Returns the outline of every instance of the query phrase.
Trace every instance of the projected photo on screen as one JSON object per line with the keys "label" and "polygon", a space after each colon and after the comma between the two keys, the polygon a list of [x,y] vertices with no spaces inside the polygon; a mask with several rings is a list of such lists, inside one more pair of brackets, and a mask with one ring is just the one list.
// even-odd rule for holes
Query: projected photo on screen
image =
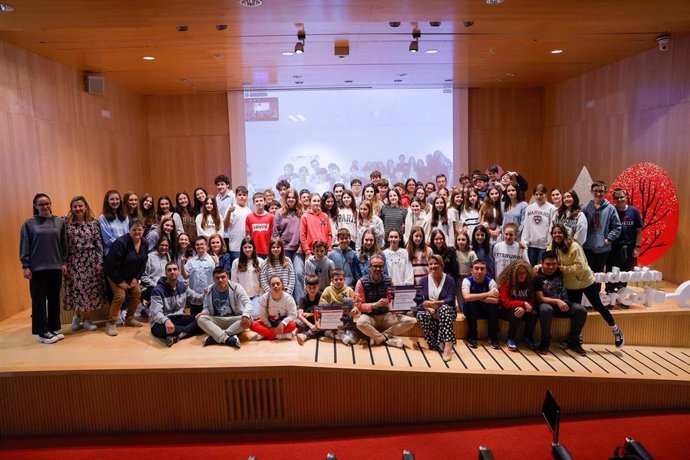
{"label": "projected photo on screen", "polygon": [[448,183],[453,185],[453,96],[449,89],[363,89],[358,90],[269,91],[260,93],[245,92],[245,124],[247,175],[247,184],[252,192],[274,187],[278,179],[287,179],[293,188],[321,192],[331,189],[334,183],[345,183],[348,189],[351,178],[358,178],[367,185],[371,170],[378,170],[393,184],[411,177],[423,182],[432,181],[440,172],[448,176]]}

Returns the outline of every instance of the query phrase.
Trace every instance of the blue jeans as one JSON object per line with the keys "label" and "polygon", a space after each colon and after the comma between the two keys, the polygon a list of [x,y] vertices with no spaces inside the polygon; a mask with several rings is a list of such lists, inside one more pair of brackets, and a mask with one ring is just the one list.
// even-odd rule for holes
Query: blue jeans
{"label": "blue jeans", "polygon": [[290,251],[285,251],[285,255],[292,261],[295,274],[295,287],[293,292],[293,296],[297,304],[299,305],[299,299],[305,295],[304,281],[305,271],[305,267],[304,254],[300,254],[295,250]]}
{"label": "blue jeans", "polygon": [[528,250],[528,257],[531,265],[536,265],[540,263],[543,253],[546,252],[546,249],[538,248],[528,247],[527,252]]}

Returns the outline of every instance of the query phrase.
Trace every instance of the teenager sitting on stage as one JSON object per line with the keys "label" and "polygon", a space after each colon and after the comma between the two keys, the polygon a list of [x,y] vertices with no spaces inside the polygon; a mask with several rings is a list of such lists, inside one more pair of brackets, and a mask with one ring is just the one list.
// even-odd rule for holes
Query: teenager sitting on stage
{"label": "teenager sitting on stage", "polygon": [[467,320],[467,335],[468,343],[471,348],[477,348],[477,340],[478,336],[477,325],[478,318],[488,319],[488,336],[491,347],[498,350],[500,346],[498,339],[498,312],[499,294],[498,287],[494,280],[487,275],[487,263],[481,259],[477,259],[472,264],[472,275],[462,280],[462,295],[464,300],[462,310]]}
{"label": "teenager sitting on stage", "polygon": [[271,340],[291,340],[293,336],[292,332],[296,327],[297,310],[295,302],[291,294],[284,291],[283,281],[279,275],[274,275],[269,278],[270,290],[262,295],[260,299],[260,306],[259,319],[253,322],[250,329],[258,334],[256,339],[260,340],[264,338]]}
{"label": "teenager sitting on stage", "polygon": [[348,312],[343,315],[342,319],[343,325],[334,335],[332,331],[328,331],[324,334],[328,337],[340,339],[344,344],[348,345],[355,344],[357,340],[354,330],[354,325],[350,313],[354,305],[355,292],[350,287],[345,285],[345,271],[341,269],[334,269],[331,274],[331,283],[322,293],[319,303],[320,306],[342,306],[346,308]]}
{"label": "teenager sitting on stage", "polygon": [[198,302],[203,302],[204,295],[195,292],[178,281],[179,273],[177,262],[171,261],[166,264],[165,270],[166,276],[160,279],[151,294],[150,315],[151,333],[156,337],[163,339],[166,345],[170,347],[180,340],[196,335],[199,331],[195,317],[191,315],[185,315],[184,310],[188,299]]}
{"label": "teenager sitting on stage", "polygon": [[203,344],[205,346],[217,344],[225,344],[233,347],[240,348],[240,341],[237,335],[250,327],[252,322],[253,303],[242,286],[230,280],[227,270],[223,267],[216,267],[213,271],[214,284],[204,299],[203,309],[196,317],[199,328],[208,334]]}

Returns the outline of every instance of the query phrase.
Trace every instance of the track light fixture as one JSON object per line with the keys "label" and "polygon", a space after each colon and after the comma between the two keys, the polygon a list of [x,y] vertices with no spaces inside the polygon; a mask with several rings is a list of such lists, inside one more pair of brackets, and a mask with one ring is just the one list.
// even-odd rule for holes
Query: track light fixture
{"label": "track light fixture", "polygon": [[413,53],[415,53],[419,51],[419,38],[421,37],[421,33],[420,30],[415,28],[412,33],[413,40],[411,42],[409,46],[409,51]]}
{"label": "track light fixture", "polygon": [[303,30],[299,30],[297,34],[298,41],[295,45],[294,52],[296,54],[303,54],[304,52],[304,43],[306,38],[306,34]]}

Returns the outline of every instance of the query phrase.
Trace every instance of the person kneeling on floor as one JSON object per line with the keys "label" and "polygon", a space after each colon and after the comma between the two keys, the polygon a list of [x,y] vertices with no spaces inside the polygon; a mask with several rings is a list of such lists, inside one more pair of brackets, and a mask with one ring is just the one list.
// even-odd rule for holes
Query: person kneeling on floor
{"label": "person kneeling on floor", "polygon": [[355,289],[355,304],[354,315],[361,313],[356,321],[357,329],[369,338],[371,345],[378,345],[385,342],[388,346],[393,346],[399,348],[403,348],[403,341],[397,336],[411,329],[416,322],[413,318],[391,311],[392,305],[387,296],[388,290],[392,285],[391,278],[383,274],[384,260],[382,256],[375,254],[370,259],[370,273],[364,276],[358,280]]}
{"label": "person kneeling on floor", "polygon": [[213,271],[214,284],[204,299],[203,309],[196,317],[199,328],[208,334],[204,341],[203,346],[218,344],[224,344],[240,349],[240,341],[237,335],[251,327],[253,304],[243,287],[237,283],[229,280],[227,269],[219,265]]}
{"label": "person kneeling on floor", "polygon": [[166,345],[170,347],[180,340],[196,335],[199,331],[195,317],[191,315],[185,315],[184,311],[188,298],[198,302],[203,301],[204,295],[197,293],[178,282],[179,269],[175,261],[166,263],[165,269],[166,277],[161,277],[151,294],[150,316],[151,332],[153,336],[163,339]]}

